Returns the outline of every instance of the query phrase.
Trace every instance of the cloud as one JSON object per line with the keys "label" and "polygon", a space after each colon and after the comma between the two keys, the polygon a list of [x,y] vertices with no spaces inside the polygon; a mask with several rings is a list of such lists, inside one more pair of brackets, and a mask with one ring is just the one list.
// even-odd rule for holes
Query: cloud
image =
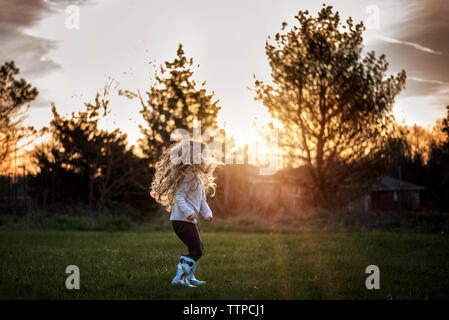
{"label": "cloud", "polygon": [[6,0],[0,0],[0,26],[3,36],[5,32],[14,32],[18,30],[22,30],[35,24],[42,16],[44,14],[49,12],[49,8],[44,0],[14,0],[10,1]]}
{"label": "cloud", "polygon": [[449,83],[443,82],[444,81],[434,80],[425,79],[418,77],[410,76],[409,75],[408,80],[412,80],[414,81],[427,83],[431,84],[448,85],[449,87]]}
{"label": "cloud", "polygon": [[415,49],[430,53],[446,56],[449,55],[449,18],[449,0],[429,0],[413,1],[405,0],[399,1],[395,0],[397,5],[391,10],[400,18],[392,19],[390,16],[390,25],[382,31],[383,41],[411,46]]}
{"label": "cloud", "polygon": [[14,32],[10,32],[6,35],[2,36],[2,45],[0,48],[0,56],[3,61],[0,61],[0,63],[11,60],[15,61],[17,66],[21,69],[21,74],[34,78],[38,77],[41,73],[47,73],[58,68],[59,66],[51,60],[47,60],[45,57],[48,51],[54,49],[57,45],[55,42],[39,37],[29,35],[16,31]]}
{"label": "cloud", "polygon": [[449,45],[449,0],[398,1],[390,2],[386,0],[379,3],[384,10],[390,4],[387,14],[389,15],[388,26],[379,31],[374,38],[378,39],[369,44],[369,49],[381,53],[385,53],[390,64],[390,72],[397,72],[404,68],[407,73],[407,79],[406,88],[397,99],[397,108],[403,111],[407,116],[409,124],[415,122],[420,124],[429,123],[440,117],[444,116],[444,107],[449,100],[449,65],[448,61]]}
{"label": "cloud", "polygon": [[407,42],[418,43],[424,47],[433,49],[438,52],[449,53],[449,19],[447,18],[449,15],[449,1],[445,0],[429,0],[425,1],[421,1],[411,2],[410,6],[412,9],[407,20],[397,24],[397,29],[401,35],[400,39]]}
{"label": "cloud", "polygon": [[[28,34],[26,30],[32,27],[51,14],[58,10],[62,10],[68,5],[73,4],[82,5],[88,1],[73,1],[67,0],[63,1],[37,0],[0,0],[0,65],[7,61],[14,60],[20,71],[20,76],[33,84],[33,80],[41,78],[47,74],[60,68],[58,64],[51,60],[47,56],[48,52],[57,48],[57,42]],[[40,93],[37,100],[31,105],[36,106],[48,106],[49,102],[44,99]]]}
{"label": "cloud", "polygon": [[404,45],[410,46],[418,50],[439,55],[441,55],[444,53],[437,51],[436,51],[413,42],[408,41],[404,41],[396,39],[390,37],[382,36],[378,36],[378,38],[384,41],[391,43],[403,44]]}

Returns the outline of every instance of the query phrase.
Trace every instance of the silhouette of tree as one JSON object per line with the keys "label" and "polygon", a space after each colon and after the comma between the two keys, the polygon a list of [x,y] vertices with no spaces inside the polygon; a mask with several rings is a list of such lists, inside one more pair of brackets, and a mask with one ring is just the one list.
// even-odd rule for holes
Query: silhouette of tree
{"label": "silhouette of tree", "polygon": [[427,164],[426,178],[428,179],[427,184],[430,201],[431,206],[442,211],[449,212],[449,204],[447,200],[449,197],[449,105],[446,107],[447,113],[446,117],[442,119],[440,128],[442,135],[442,139],[439,143],[437,142],[432,143],[429,154],[429,160]]}
{"label": "silhouette of tree", "polygon": [[443,138],[444,140],[442,142],[443,148],[448,155],[449,155],[449,105],[447,105],[446,108],[447,113],[445,118],[443,118],[441,125],[441,130],[443,134]]}
{"label": "silhouette of tree", "polygon": [[155,82],[146,93],[146,99],[139,95],[140,100],[142,107],[141,113],[148,126],[140,126],[144,137],[140,142],[144,154],[151,165],[155,163],[167,146],[171,145],[170,139],[170,135],[174,129],[187,129],[191,135],[194,124],[194,119],[200,121],[202,130],[208,129],[217,128],[217,114],[220,109],[218,105],[218,100],[214,100],[215,96],[214,92],[208,94],[205,88],[206,81],[199,86],[196,81],[192,79],[193,73],[193,58],[187,59],[184,54],[182,44],[178,44],[177,57],[171,62],[166,62],[160,68],[160,72],[155,74]]}
{"label": "silhouette of tree", "polygon": [[129,195],[137,191],[144,195],[143,188],[146,192],[145,163],[134,154],[133,147],[127,148],[127,135],[116,129],[111,132],[99,128],[98,123],[110,113],[106,88],[103,94],[97,93],[94,103],[85,103],[85,110],[77,113],[72,113],[71,118],[64,118],[58,114],[54,105],[52,109],[53,118],[49,127],[53,137],[52,144],[43,146],[37,149],[35,153],[36,163],[40,170],[38,175],[33,179],[34,193],[39,194],[44,203],[48,198],[51,202],[62,201],[81,201],[87,203],[93,208],[103,210],[108,205],[114,202],[126,200]]}
{"label": "silhouette of tree", "polygon": [[392,105],[396,96],[404,87],[406,75],[404,70],[396,76],[386,76],[388,65],[384,54],[377,58],[374,52],[369,52],[362,58],[363,41],[362,34],[364,30],[363,23],[354,24],[350,17],[345,25],[341,23],[339,13],[333,11],[331,5],[322,8],[317,17],[311,17],[307,11],[300,11],[295,17],[299,25],[295,25],[287,30],[288,24],[283,22],[281,33],[275,34],[274,41],[269,37],[266,44],[266,53],[271,70],[272,86],[257,80],[255,82],[256,98],[264,103],[271,115],[283,125],[284,129],[279,136],[279,146],[292,166],[305,165],[308,169],[315,205],[332,206],[336,193],[343,183],[353,178],[360,182],[369,178],[355,169],[364,167],[367,174],[374,172],[370,164],[382,157],[382,151],[385,153],[395,127],[392,112]]}
{"label": "silhouette of tree", "polygon": [[426,180],[425,186],[429,189],[425,191],[428,195],[430,208],[446,212],[449,212],[449,204],[447,200],[449,197],[449,155],[446,148],[440,144],[433,143],[430,150],[429,159],[426,169],[425,176]]}
{"label": "silhouette of tree", "polygon": [[23,105],[35,99],[38,94],[38,90],[28,83],[23,78],[17,81],[16,77],[20,70],[15,65],[14,60],[3,64],[0,68],[0,164],[11,154],[17,151],[19,141],[35,133],[35,130],[31,127],[23,127],[22,123],[24,119],[23,113],[20,112]]}

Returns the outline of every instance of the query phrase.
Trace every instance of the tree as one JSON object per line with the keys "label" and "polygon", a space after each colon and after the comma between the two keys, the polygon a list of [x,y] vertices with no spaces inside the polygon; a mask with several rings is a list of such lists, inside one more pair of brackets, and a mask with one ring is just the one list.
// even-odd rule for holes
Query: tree
{"label": "tree", "polygon": [[407,141],[409,157],[415,159],[420,159],[425,163],[427,162],[429,155],[430,147],[433,141],[439,141],[439,134],[435,131],[438,129],[438,125],[429,130],[415,124],[412,126],[401,126],[400,129],[404,136],[404,138]]}
{"label": "tree", "polygon": [[142,160],[135,155],[133,147],[127,148],[127,135],[116,129],[111,132],[99,128],[99,121],[110,113],[106,87],[103,95],[97,93],[94,103],[85,103],[85,110],[77,113],[72,113],[71,118],[64,118],[58,114],[55,105],[52,109],[53,117],[50,128],[53,138],[52,144],[37,148],[35,153],[36,163],[40,169],[38,175],[33,182],[35,194],[40,194],[41,200],[49,199],[53,202],[62,201],[79,201],[89,204],[92,208],[102,210],[112,203],[127,200],[134,192],[146,193],[145,165]]}
{"label": "tree", "polygon": [[140,126],[144,137],[141,141],[141,147],[150,165],[154,164],[159,158],[167,146],[171,144],[170,139],[170,135],[174,129],[185,129],[191,132],[194,126],[194,119],[200,121],[202,129],[217,129],[217,115],[220,108],[218,105],[218,100],[214,100],[215,94],[208,94],[205,88],[205,81],[199,87],[196,81],[192,79],[193,73],[193,58],[188,59],[185,57],[183,47],[179,44],[177,52],[177,57],[171,62],[166,62],[160,68],[160,72],[155,74],[155,82],[146,93],[146,101],[141,95],[134,95],[139,97],[142,107],[141,113],[148,126]]}
{"label": "tree", "polygon": [[447,105],[446,108],[447,113],[445,119],[444,117],[441,123],[441,130],[443,135],[442,138],[443,139],[442,144],[444,150],[449,156],[449,105]]}
{"label": "tree", "polygon": [[444,117],[439,125],[441,132],[441,141],[436,141],[431,144],[429,155],[429,159],[427,163],[427,169],[426,176],[427,180],[426,187],[428,188],[427,192],[429,195],[431,206],[445,212],[449,212],[449,204],[447,200],[449,196],[449,104],[446,108],[447,112],[445,119]]}
{"label": "tree", "polygon": [[35,132],[32,127],[23,127],[22,122],[24,118],[20,111],[23,106],[27,103],[34,100],[38,94],[38,90],[28,83],[23,78],[17,81],[16,77],[20,70],[15,65],[14,60],[3,64],[0,68],[0,164],[9,157],[8,156],[17,151],[19,141]]}
{"label": "tree", "polygon": [[363,23],[354,24],[350,17],[343,26],[338,12],[333,13],[332,6],[322,8],[317,17],[311,17],[307,11],[300,11],[295,18],[299,24],[287,30],[288,24],[283,22],[282,31],[276,35],[273,42],[270,36],[266,43],[266,52],[271,71],[273,85],[268,85],[259,80],[255,81],[256,99],[262,101],[272,116],[282,124],[284,129],[279,136],[279,146],[291,166],[306,166],[310,175],[310,180],[315,206],[333,206],[336,192],[344,183],[353,179],[362,182],[368,178],[356,169],[366,168],[365,173],[372,173],[371,164],[386,154],[388,143],[393,136],[395,125],[392,108],[395,97],[404,87],[406,75],[404,70],[395,76],[385,77],[388,65],[384,54],[377,58],[374,52],[369,52],[362,59],[363,40],[362,35],[364,28]]}

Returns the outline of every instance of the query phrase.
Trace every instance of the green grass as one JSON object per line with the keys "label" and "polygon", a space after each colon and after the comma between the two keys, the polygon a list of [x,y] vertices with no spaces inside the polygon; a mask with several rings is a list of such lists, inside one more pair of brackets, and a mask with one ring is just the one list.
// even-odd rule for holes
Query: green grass
{"label": "green grass", "polygon": [[[447,235],[373,232],[359,233],[250,233],[205,231],[201,233],[205,248],[205,256],[201,259],[196,276],[208,282],[205,286],[193,289],[173,287],[169,283],[174,275],[179,254],[186,251],[172,231],[163,228],[158,230],[116,232],[9,229],[0,230],[0,299],[247,299],[449,299],[449,239]],[[365,268],[372,263],[380,268],[380,290],[366,290],[365,285]],[[81,290],[69,290],[65,289],[66,267],[73,264],[80,268]]]}

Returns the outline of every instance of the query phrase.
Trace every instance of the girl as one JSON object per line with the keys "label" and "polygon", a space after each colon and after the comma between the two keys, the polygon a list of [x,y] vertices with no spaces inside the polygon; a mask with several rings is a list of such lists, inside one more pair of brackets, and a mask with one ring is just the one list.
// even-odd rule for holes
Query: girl
{"label": "girl", "polygon": [[206,201],[206,194],[214,195],[216,186],[213,172],[218,163],[210,156],[206,145],[198,141],[183,140],[169,147],[160,160],[156,165],[156,171],[151,187],[151,196],[159,203],[166,207],[167,211],[171,212],[170,220],[176,234],[188,248],[189,254],[181,255],[177,268],[177,273],[172,281],[172,285],[182,285],[191,288],[206,283],[203,281],[197,280],[194,275],[198,262],[202,255],[204,248],[196,224],[199,218],[207,222],[212,221],[212,213]]}

